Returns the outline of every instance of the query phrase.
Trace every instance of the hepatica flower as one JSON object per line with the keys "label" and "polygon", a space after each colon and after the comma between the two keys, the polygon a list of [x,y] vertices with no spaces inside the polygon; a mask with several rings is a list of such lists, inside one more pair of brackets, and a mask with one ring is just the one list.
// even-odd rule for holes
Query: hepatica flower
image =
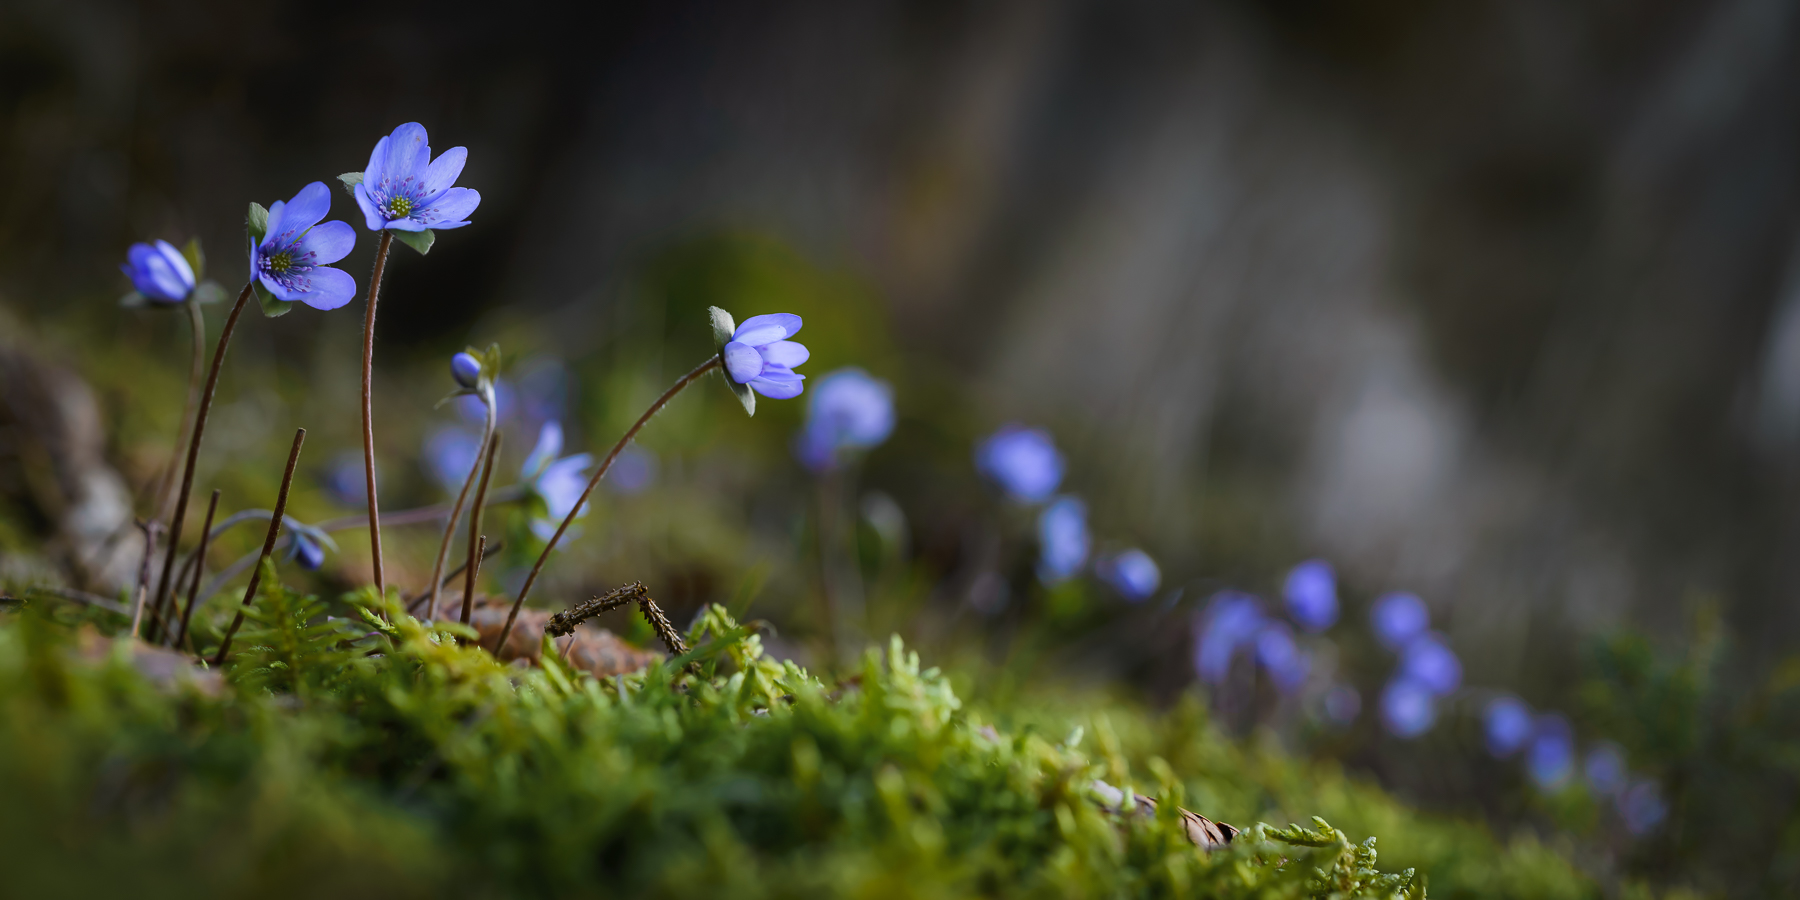
{"label": "hepatica flower", "polygon": [[[521,477],[526,480],[532,493],[545,504],[547,517],[533,517],[530,523],[531,531],[541,540],[549,541],[562,520],[574,509],[587,483],[585,470],[594,463],[592,455],[584,453],[557,459],[564,440],[559,422],[544,423],[537,443],[522,468]],[[582,515],[589,508],[583,504]]]}
{"label": "hepatica flower", "polygon": [[197,282],[196,273],[180,250],[162,239],[153,243],[135,243],[129,249],[126,263],[120,268],[130,279],[138,292],[153,302],[178,303],[186,300],[196,287]]}
{"label": "hepatica flower", "polygon": [[1618,810],[1629,831],[1635,836],[1642,836],[1652,831],[1667,816],[1668,807],[1655,781],[1641,780],[1634,783],[1618,797]]}
{"label": "hepatica flower", "polygon": [[1304,630],[1317,633],[1328,628],[1337,620],[1338,608],[1334,573],[1328,562],[1315,559],[1300,563],[1289,572],[1284,585],[1284,596],[1289,612]]}
{"label": "hepatica flower", "polygon": [[1265,618],[1255,597],[1242,592],[1229,590],[1216,593],[1197,621],[1195,645],[1195,667],[1200,678],[1211,684],[1222,684],[1229,673],[1232,659],[1238,649],[1252,643],[1263,627]]}
{"label": "hepatica flower", "polygon": [[1138,602],[1150,597],[1160,585],[1160,569],[1152,558],[1144,550],[1133,548],[1096,561],[1096,573],[1128,600]]}
{"label": "hepatica flower", "polygon": [[1407,644],[1401,654],[1400,675],[1431,691],[1436,697],[1453,693],[1461,684],[1462,668],[1458,658],[1439,635],[1429,633],[1417,637]]}
{"label": "hepatica flower", "polygon": [[1573,771],[1575,750],[1572,730],[1567,720],[1557,714],[1540,717],[1526,750],[1525,761],[1528,775],[1541,791],[1552,792],[1558,790],[1568,781]]}
{"label": "hepatica flower", "polygon": [[451,371],[454,379],[463,389],[474,390],[478,387],[482,369],[481,361],[472,354],[465,352],[459,352],[453,355],[451,362]]}
{"label": "hepatica flower", "polygon": [[1383,725],[1391,733],[1403,739],[1412,739],[1430,730],[1436,722],[1436,702],[1432,690],[1408,678],[1401,677],[1391,680],[1380,697],[1380,714]]}
{"label": "hepatica flower", "polygon": [[312,182],[285,203],[277,201],[268,208],[265,232],[251,250],[251,270],[264,289],[281,301],[298,301],[319,310],[331,310],[347,304],[357,291],[354,279],[347,272],[328,266],[347,256],[355,242],[354,229],[342,221],[320,222],[329,211],[330,191],[322,182]]}
{"label": "hepatica flower", "polygon": [[1390,650],[1399,651],[1429,627],[1429,614],[1423,602],[1415,594],[1400,592],[1391,592],[1380,597],[1371,609],[1371,625],[1379,641]]}
{"label": "hepatica flower", "polygon": [[976,461],[978,470],[995,483],[1010,497],[1020,502],[1035,503],[1044,501],[1054,494],[1064,474],[1064,461],[1046,431],[1008,424],[977,446]]}
{"label": "hepatica flower", "polygon": [[481,196],[474,189],[453,187],[466,162],[466,147],[453,147],[432,161],[426,130],[418,123],[405,123],[377,143],[359,182],[350,185],[370,231],[386,230],[408,232],[453,229],[470,224],[466,217],[477,208]]}
{"label": "hepatica flower", "polygon": [[808,468],[818,471],[834,467],[843,451],[868,449],[883,443],[893,431],[895,420],[892,388],[887,382],[873,377],[861,369],[852,367],[829,373],[818,380],[809,398],[807,422],[795,442],[796,455]]}
{"label": "hepatica flower", "polygon": [[1592,790],[1603,797],[1617,795],[1626,788],[1629,774],[1623,752],[1616,744],[1603,743],[1588,752],[1583,762],[1583,775]]}
{"label": "hepatica flower", "polygon": [[801,317],[790,314],[765,314],[751,317],[736,328],[722,350],[724,366],[731,380],[772,399],[790,399],[802,393],[804,376],[793,372],[793,368],[804,363],[811,355],[805,346],[788,339],[802,329]]}
{"label": "hepatica flower", "polygon": [[1529,706],[1516,697],[1503,696],[1489,702],[1484,711],[1484,731],[1487,748],[1490,754],[1497,758],[1505,758],[1519,751],[1531,737],[1534,729],[1533,715]]}
{"label": "hepatica flower", "polygon": [[1256,637],[1256,657],[1259,664],[1267,671],[1281,693],[1291,693],[1303,685],[1310,670],[1310,659],[1300,650],[1287,626],[1278,622],[1270,622],[1263,627]]}
{"label": "hepatica flower", "polygon": [[1040,513],[1038,524],[1040,551],[1038,575],[1046,584],[1053,584],[1067,579],[1078,572],[1087,559],[1090,548],[1090,538],[1087,526],[1087,509],[1082,501],[1073,497],[1061,497]]}

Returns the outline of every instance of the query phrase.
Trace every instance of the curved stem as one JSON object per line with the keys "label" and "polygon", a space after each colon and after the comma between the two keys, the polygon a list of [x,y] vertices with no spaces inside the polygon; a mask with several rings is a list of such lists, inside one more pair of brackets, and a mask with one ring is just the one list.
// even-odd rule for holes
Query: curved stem
{"label": "curved stem", "polygon": [[162,606],[168,594],[176,556],[196,469],[198,454],[226,352],[232,335],[243,310],[253,291],[255,276],[245,285],[227,318],[218,341],[196,413],[192,435],[188,443],[182,483],[177,496],[175,511],[168,533],[168,547],[160,576],[156,599],[158,609]]}
{"label": "curved stem", "polygon": [[433,621],[438,618],[437,602],[444,569],[457,524],[470,491],[483,470],[489,444],[494,440],[496,420],[493,392],[490,386],[481,395],[486,413],[483,435],[469,473],[451,509],[429,583],[428,592],[427,614]]}
{"label": "curved stem", "polygon": [[471,617],[473,597],[481,561],[485,553],[486,539],[480,532],[482,513],[501,440],[501,433],[495,432],[489,444],[474,504],[471,510],[468,531],[468,557],[464,565],[465,577],[465,588],[459,621],[463,624],[468,624]]}
{"label": "curved stem", "polygon": [[242,624],[245,612],[253,603],[259,586],[263,569],[262,563],[268,559],[272,553],[279,534],[293,476],[301,450],[306,432],[304,428],[299,428],[296,433],[280,486],[275,509],[256,568],[253,572],[241,605],[226,633],[212,663],[215,668],[223,664],[235,633]]}
{"label": "curved stem", "polygon": [[715,355],[679,379],[655,401],[625,433],[602,461],[582,493],[549,541],[530,571],[511,609],[494,650],[496,657],[505,644],[518,614],[545,563],[572,522],[578,516],[589,497],[618,455],[654,415],[658,412],[677,394],[703,375],[722,365],[722,356]]}
{"label": "curved stem", "polygon": [[373,575],[378,595],[385,598],[385,583],[383,569],[372,422],[372,369],[374,328],[378,295],[393,236],[391,232],[383,230],[378,245],[366,305],[365,332],[362,372],[362,423],[365,465],[368,518],[371,547]]}
{"label": "curved stem", "polygon": [[175,459],[179,458],[197,399],[205,367],[204,321],[198,300],[191,296],[185,304],[189,320],[192,350],[189,382],[171,460],[164,470],[158,484],[151,514],[158,519],[166,519],[169,512],[170,492],[174,485]]}

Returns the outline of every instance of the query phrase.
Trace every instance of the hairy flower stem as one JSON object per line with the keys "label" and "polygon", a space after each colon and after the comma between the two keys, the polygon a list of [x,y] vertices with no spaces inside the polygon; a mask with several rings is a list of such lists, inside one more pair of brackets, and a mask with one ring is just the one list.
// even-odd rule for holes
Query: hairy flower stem
{"label": "hairy flower stem", "polygon": [[[493,392],[490,386],[481,395],[486,414],[483,434],[470,470],[451,509],[435,562],[428,588],[429,600],[427,604],[427,616],[434,621],[438,618],[438,601],[443,572],[458,523],[470,491],[483,471],[484,459],[491,458],[485,451],[495,438],[496,413]],[[470,531],[472,540],[476,526],[472,518]]]}
{"label": "hairy flower stem", "polygon": [[656,413],[660,411],[673,397],[702,376],[722,365],[723,355],[715,355],[679,379],[655,401],[625,433],[606,456],[565,518],[561,523],[532,567],[511,610],[494,649],[496,657],[504,646],[520,610],[544,565],[562,537],[587,502],[589,497],[620,453]]}
{"label": "hairy flower stem", "polygon": [[191,295],[185,304],[188,316],[192,340],[192,357],[187,392],[170,461],[163,471],[155,491],[151,514],[159,521],[167,518],[172,497],[170,492],[174,485],[175,460],[179,458],[200,388],[205,365],[204,321],[198,300]]}
{"label": "hairy flower stem", "polygon": [[496,431],[490,439],[474,504],[470,512],[468,555],[464,568],[466,574],[463,599],[459,620],[461,624],[468,624],[471,618],[473,598],[481,560],[485,552],[485,536],[480,534],[480,528],[483,508],[502,435]]}
{"label": "hairy flower stem", "polygon": [[151,564],[155,550],[155,537],[157,526],[154,520],[137,520],[137,527],[143,532],[145,544],[136,588],[131,629],[131,637],[137,638],[144,612]]}
{"label": "hairy flower stem", "polygon": [[373,339],[378,295],[393,237],[392,232],[383,230],[379,241],[371,277],[366,307],[364,351],[362,369],[362,423],[366,479],[366,488],[373,575],[378,596],[385,597],[385,585],[380,530],[372,423],[372,379]]}
{"label": "hairy flower stem", "polygon": [[271,556],[279,534],[291,484],[306,432],[304,428],[299,428],[296,433],[278,493],[274,514],[271,519],[260,556],[247,586],[242,604],[227,631],[212,663],[215,668],[223,664],[233,638],[242,623],[245,611],[253,602],[260,584],[264,562]]}
{"label": "hairy flower stem", "polygon": [[199,545],[195,552],[195,563],[193,576],[189,587],[186,606],[182,613],[172,646],[178,650],[186,641],[190,622],[196,603],[196,598],[204,568],[205,553],[209,545],[211,528],[221,492],[215,489],[212,493],[201,536]]}
{"label": "hairy flower stem", "polygon": [[177,496],[175,510],[168,532],[169,537],[167,553],[163,564],[156,596],[156,608],[161,610],[169,594],[177,550],[184,523],[205,427],[214,397],[224,358],[236,325],[256,283],[254,275],[245,285],[224,324],[217,344],[195,416],[193,431],[188,443],[183,478]]}

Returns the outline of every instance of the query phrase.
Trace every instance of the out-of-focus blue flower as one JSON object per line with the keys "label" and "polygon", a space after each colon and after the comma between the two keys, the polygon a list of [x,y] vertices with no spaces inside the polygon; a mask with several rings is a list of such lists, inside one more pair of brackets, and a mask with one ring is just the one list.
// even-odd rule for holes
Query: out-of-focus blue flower
{"label": "out-of-focus blue flower", "polygon": [[1568,782],[1574,770],[1575,747],[1572,729],[1566,719],[1556,713],[1538,717],[1534,733],[1526,749],[1525,761],[1528,776],[1541,791],[1550,792],[1558,790]]}
{"label": "out-of-focus blue flower", "polygon": [[725,368],[730,378],[737,383],[747,385],[758,393],[774,399],[789,399],[802,393],[804,376],[793,372],[793,368],[806,362],[810,354],[805,346],[788,339],[802,329],[802,319],[796,315],[782,313],[753,316],[738,326],[722,350]]}
{"label": "out-of-focus blue flower", "polygon": [[310,571],[316,571],[322,567],[325,559],[325,551],[323,547],[313,541],[301,532],[295,532],[293,537],[294,549],[294,557],[302,567]]}
{"label": "out-of-focus blue flower", "polygon": [[629,444],[621,450],[608,471],[605,482],[614,493],[627,496],[638,494],[650,487],[654,482],[657,472],[657,458],[653,453],[634,444]]}
{"label": "out-of-focus blue flower", "polygon": [[467,389],[474,390],[478,386],[482,368],[481,361],[471,354],[464,352],[459,352],[453,355],[451,362],[451,370],[454,380],[461,386]]}
{"label": "out-of-focus blue flower", "polygon": [[816,471],[832,467],[843,450],[872,448],[886,440],[894,428],[895,418],[892,388],[886,381],[874,378],[861,369],[852,367],[829,373],[818,380],[809,399],[807,423],[796,439],[795,452],[803,464]]}
{"label": "out-of-focus blue flower", "polygon": [[1284,595],[1289,613],[1304,630],[1317,633],[1327,629],[1337,621],[1338,604],[1334,571],[1325,560],[1314,559],[1300,563],[1289,572],[1284,585]]}
{"label": "out-of-focus blue flower", "polygon": [[319,310],[332,310],[347,304],[357,293],[353,276],[328,264],[342,260],[354,246],[355,234],[352,227],[341,221],[320,222],[329,211],[331,193],[323,182],[314,182],[301,189],[289,202],[276,201],[268,208],[267,231],[251,251],[250,268],[265,289],[279,300],[300,302]]}
{"label": "out-of-focus blue flower", "polygon": [[1430,730],[1436,722],[1436,698],[1429,688],[1405,677],[1398,677],[1389,682],[1382,694],[1380,702],[1381,721],[1389,732],[1402,739],[1412,739]]}
{"label": "out-of-focus blue flower", "polygon": [[1087,559],[1090,549],[1090,538],[1087,526],[1087,508],[1079,498],[1065,496],[1054,501],[1039,515],[1038,526],[1040,553],[1038,575],[1046,584],[1053,584],[1066,579],[1078,572]]}
{"label": "out-of-focus blue flower", "polygon": [[1426,633],[1416,637],[1405,646],[1400,656],[1400,674],[1440,696],[1454,692],[1461,685],[1462,669],[1459,659],[1438,634]]}
{"label": "out-of-focus blue flower", "polygon": [[185,301],[194,290],[197,282],[196,274],[182,252],[166,241],[158,240],[153,243],[136,243],[129,248],[127,261],[120,269],[128,276],[139,293],[154,301],[176,303]]}
{"label": "out-of-focus blue flower", "polygon": [[[585,470],[594,463],[592,455],[584,453],[557,459],[563,444],[562,430],[559,422],[546,422],[540,431],[538,442],[524,464],[521,474],[533,493],[544,502],[548,518],[534,518],[530,523],[531,531],[542,540],[549,541],[562,521],[574,508],[586,486],[587,478]],[[589,507],[584,504],[579,515],[585,515]]]}
{"label": "out-of-focus blue flower", "polygon": [[1628,782],[1629,774],[1623,751],[1616,744],[1603,743],[1594,747],[1586,754],[1583,764],[1583,774],[1591,790],[1600,796],[1613,796],[1624,790]]}
{"label": "out-of-focus blue flower", "polygon": [[1009,497],[1021,502],[1032,503],[1041,502],[1052,496],[1062,480],[1064,472],[1064,461],[1048,434],[1040,429],[1029,429],[1016,424],[1008,424],[980,444],[976,451],[977,469],[998,485]]}
{"label": "out-of-focus blue flower", "polygon": [[[474,394],[464,394],[457,397],[454,404],[459,415],[464,421],[472,425],[482,425],[486,418],[486,408],[482,398]],[[508,415],[509,411],[516,409],[515,392],[507,380],[496,377],[493,381],[495,413],[496,419],[502,419]],[[531,423],[532,427],[539,427],[542,423]],[[525,429],[529,433],[531,426]]]}
{"label": "out-of-focus blue flower", "polygon": [[1160,585],[1161,573],[1153,558],[1141,549],[1133,548],[1097,560],[1095,568],[1097,574],[1127,599],[1134,602],[1141,601],[1153,595]]}
{"label": "out-of-focus blue flower", "polygon": [[1627,829],[1635,836],[1642,836],[1651,832],[1666,818],[1668,811],[1667,803],[1663,798],[1659,787],[1654,781],[1641,780],[1633,783],[1618,798],[1618,809]]}
{"label": "out-of-focus blue flower", "polygon": [[1336,684],[1323,697],[1323,709],[1327,720],[1337,727],[1346,727],[1354,723],[1361,710],[1361,695],[1353,686],[1346,684]]}
{"label": "out-of-focus blue flower", "polygon": [[448,492],[455,493],[460,489],[480,453],[481,436],[456,426],[444,426],[430,433],[423,448],[425,466],[438,485]]}
{"label": "out-of-focus blue flower", "polygon": [[1269,622],[1261,629],[1256,638],[1256,659],[1269,674],[1281,693],[1291,693],[1303,685],[1310,670],[1310,659],[1300,650],[1287,626],[1279,622]]}
{"label": "out-of-focus blue flower", "polygon": [[1409,644],[1413,638],[1427,630],[1429,626],[1429,613],[1424,603],[1414,594],[1403,592],[1392,592],[1379,597],[1371,610],[1371,624],[1378,639],[1388,649],[1397,651]]}
{"label": "out-of-focus blue flower", "polygon": [[1196,618],[1195,661],[1196,672],[1202,680],[1212,684],[1222,684],[1228,675],[1233,657],[1239,648],[1251,644],[1262,628],[1264,617],[1257,599],[1247,593],[1227,590],[1215,594],[1202,614]]}
{"label": "out-of-focus blue flower", "polygon": [[1533,715],[1529,706],[1521,700],[1512,696],[1501,696],[1490,701],[1484,711],[1484,730],[1487,748],[1490,754],[1497,758],[1505,758],[1517,752],[1530,738],[1534,729]]}
{"label": "out-of-focus blue flower", "polygon": [[344,451],[333,458],[325,474],[325,485],[333,500],[341,505],[354,508],[364,506],[366,502],[365,460],[359,451]]}
{"label": "out-of-focus blue flower", "polygon": [[472,189],[453,187],[466,162],[466,147],[452,147],[432,161],[426,130],[418,123],[405,123],[377,142],[360,182],[351,189],[371,231],[389,230],[414,232],[453,229],[469,224],[466,218],[479,205],[480,195]]}

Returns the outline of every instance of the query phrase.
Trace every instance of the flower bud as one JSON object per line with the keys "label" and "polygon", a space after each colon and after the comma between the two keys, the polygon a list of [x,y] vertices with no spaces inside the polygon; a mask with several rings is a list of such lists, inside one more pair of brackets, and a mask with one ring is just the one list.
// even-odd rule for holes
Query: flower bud
{"label": "flower bud", "polygon": [[301,566],[310,571],[316,571],[322,567],[325,559],[325,551],[323,547],[309,539],[302,534],[296,533],[294,538],[296,557]]}
{"label": "flower bud", "polygon": [[463,387],[472,390],[477,389],[482,368],[481,362],[474,356],[466,352],[458,352],[451,359],[451,372],[457,383]]}

